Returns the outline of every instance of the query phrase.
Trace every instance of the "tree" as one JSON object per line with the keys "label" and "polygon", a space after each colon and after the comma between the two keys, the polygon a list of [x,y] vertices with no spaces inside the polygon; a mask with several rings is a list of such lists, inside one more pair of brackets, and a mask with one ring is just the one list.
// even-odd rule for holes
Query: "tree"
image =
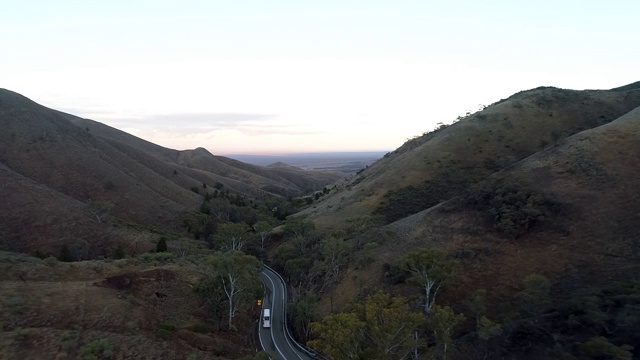
{"label": "tree", "polygon": [[207,309],[211,315],[215,327],[219,330],[221,324],[227,311],[227,307],[226,300],[227,298],[219,279],[214,277],[208,277],[193,287],[193,291],[197,294],[204,298],[207,305]]}
{"label": "tree", "polygon": [[228,306],[228,324],[230,329],[235,329],[232,322],[238,310],[245,300],[252,300],[256,298],[256,292],[261,292],[261,283],[258,277],[258,273],[262,266],[256,258],[245,254],[236,250],[231,250],[224,253],[218,252],[208,258],[207,262],[210,267],[214,284],[220,287],[224,292]]}
{"label": "tree", "polygon": [[452,333],[454,328],[465,320],[465,316],[462,314],[455,314],[451,308],[447,306],[443,307],[439,306],[434,306],[427,319],[427,324],[429,328],[433,333],[436,345],[435,351],[437,356],[441,359],[445,360],[449,358],[452,341]]}
{"label": "tree", "polygon": [[311,323],[311,330],[319,337],[307,343],[308,346],[325,354],[333,359],[358,359],[361,352],[361,346],[364,335],[364,322],[360,320],[356,314],[352,313],[340,313],[330,315],[326,317],[320,322],[315,322]]}
{"label": "tree", "polygon": [[334,359],[379,359],[384,360],[405,359],[411,354],[417,356],[422,348],[426,347],[425,343],[419,341],[420,328],[426,319],[423,314],[411,311],[405,297],[394,297],[381,291],[370,296],[363,302],[356,304],[352,312],[330,315],[320,322],[311,324],[313,333],[319,337],[315,340],[311,341],[307,344]]}
{"label": "tree", "polygon": [[484,289],[478,289],[475,293],[473,298],[469,305],[470,305],[471,311],[476,321],[476,328],[477,334],[480,339],[486,340],[499,335],[502,333],[502,326],[498,323],[491,321],[486,315],[486,301],[487,291]]}
{"label": "tree", "polygon": [[346,265],[348,261],[348,255],[352,249],[347,242],[342,239],[331,237],[321,241],[321,252],[326,268],[327,277],[333,279],[337,278],[342,267]]}
{"label": "tree", "polygon": [[65,242],[62,247],[60,252],[60,256],[57,258],[61,261],[66,262],[72,262],[73,260],[73,258],[70,250],[69,249],[68,245]]}
{"label": "tree", "polygon": [[168,248],[167,249],[167,245],[165,237],[161,237],[158,242],[156,248],[156,252],[158,253],[162,252],[166,252]]}
{"label": "tree", "polygon": [[410,253],[403,259],[401,265],[403,269],[409,272],[411,276],[408,280],[423,289],[425,298],[424,307],[424,312],[428,314],[434,305],[437,294],[441,287],[451,280],[456,275],[459,265],[457,261],[446,259],[444,253],[435,249],[427,249],[421,251]]}
{"label": "tree", "polygon": [[306,237],[312,233],[315,229],[315,226],[313,222],[308,221],[303,218],[297,217],[288,217],[284,225],[284,229],[285,233],[291,234],[297,237]]}
{"label": "tree", "polygon": [[287,313],[290,319],[290,323],[294,332],[303,342],[307,342],[310,338],[311,332],[311,323],[316,319],[317,301],[315,297],[308,294],[302,297],[295,302],[288,305],[288,311]]}
{"label": "tree", "polygon": [[91,212],[96,219],[99,224],[107,218],[114,206],[113,202],[105,201],[91,201],[87,204]]}
{"label": "tree", "polygon": [[254,230],[259,237],[261,242],[261,248],[264,249],[265,241],[268,237],[270,232],[273,228],[271,224],[266,221],[262,220],[263,221],[259,221],[253,226]]}
{"label": "tree", "polygon": [[215,248],[222,251],[235,250],[242,250],[242,249],[250,237],[249,230],[250,230],[249,226],[244,223],[225,223],[227,224],[222,224],[218,227],[218,231],[214,236],[214,244]]}
{"label": "tree", "polygon": [[337,280],[340,274],[340,272],[348,263],[348,256],[351,251],[350,245],[342,239],[330,237],[320,241],[320,254],[322,257],[322,261],[316,261],[311,272],[322,275],[322,283],[318,292],[321,293],[327,285]]}
{"label": "tree", "polygon": [[411,311],[405,297],[393,297],[386,293],[380,291],[368,297],[365,302],[356,306],[356,312],[365,324],[365,332],[369,346],[365,357],[370,358],[390,360],[395,359],[403,359],[416,349],[416,335],[425,319],[422,314]]}
{"label": "tree", "polygon": [[550,288],[550,283],[549,279],[542,275],[537,274],[533,274],[526,277],[524,281],[525,288],[517,294],[517,298],[519,301],[520,309],[523,315],[531,319],[534,324],[539,321],[543,313],[547,311],[551,305],[551,299],[549,294]]}
{"label": "tree", "polygon": [[633,359],[632,346],[626,344],[619,346],[614,345],[606,338],[602,336],[597,336],[591,338],[581,346],[582,353],[592,358],[604,358],[620,360],[629,360]]}

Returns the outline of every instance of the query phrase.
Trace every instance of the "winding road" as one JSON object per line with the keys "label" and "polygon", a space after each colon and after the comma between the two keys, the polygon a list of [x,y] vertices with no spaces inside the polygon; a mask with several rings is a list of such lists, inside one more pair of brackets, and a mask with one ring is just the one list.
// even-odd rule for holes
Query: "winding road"
{"label": "winding road", "polygon": [[313,353],[296,342],[293,339],[286,325],[286,287],[282,278],[273,270],[265,265],[265,267],[259,275],[265,285],[266,291],[265,297],[263,300],[263,309],[267,308],[271,309],[271,328],[264,328],[260,320],[258,332],[261,345],[265,352],[269,354],[272,359],[293,360],[309,360],[314,359]]}

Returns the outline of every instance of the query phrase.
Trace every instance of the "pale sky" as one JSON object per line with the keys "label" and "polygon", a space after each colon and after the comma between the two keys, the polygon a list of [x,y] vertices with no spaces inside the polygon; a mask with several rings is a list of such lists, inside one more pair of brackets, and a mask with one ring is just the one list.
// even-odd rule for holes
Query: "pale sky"
{"label": "pale sky", "polygon": [[303,152],[393,150],[409,138],[433,129],[438,122],[451,123],[456,117],[526,89],[545,85],[575,89],[608,89],[640,80],[640,20],[640,0],[584,1],[573,0],[501,1],[346,1],[230,1],[2,1],[0,13],[0,87],[15,91],[51,108],[98,121],[161,145],[179,150],[203,147],[216,154],[255,154]]}

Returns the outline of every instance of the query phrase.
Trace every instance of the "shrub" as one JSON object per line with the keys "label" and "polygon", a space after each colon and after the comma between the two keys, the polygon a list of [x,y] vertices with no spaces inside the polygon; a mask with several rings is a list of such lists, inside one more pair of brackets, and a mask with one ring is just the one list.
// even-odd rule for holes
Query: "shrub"
{"label": "shrub", "polygon": [[170,339],[175,331],[176,331],[176,325],[170,322],[166,321],[161,323],[158,327],[155,332],[155,335],[159,338],[166,340]]}
{"label": "shrub", "polygon": [[113,346],[109,339],[103,338],[102,339],[96,340],[86,344],[80,349],[79,354],[79,358],[83,360],[111,359],[114,353]]}
{"label": "shrub", "polygon": [[490,183],[474,189],[467,195],[467,203],[473,207],[486,213],[495,230],[510,238],[514,239],[529,232],[533,227],[547,219],[556,218],[563,213],[563,205],[536,191],[522,184],[508,184]]}
{"label": "shrub", "polygon": [[58,263],[58,259],[54,257],[48,257],[43,260],[43,261],[45,264],[46,265],[52,267],[57,265]]}
{"label": "shrub", "polygon": [[2,304],[5,310],[9,310],[11,314],[18,314],[24,311],[26,306],[26,302],[25,298],[19,295],[6,295],[2,300]]}
{"label": "shrub", "polygon": [[70,250],[67,244],[63,244],[63,245],[60,252],[59,260],[65,262],[72,262],[73,260],[73,258]]}
{"label": "shrub", "polygon": [[157,244],[156,248],[156,252],[159,253],[168,251],[167,250],[167,246],[166,239],[165,237],[161,237]]}
{"label": "shrub", "polygon": [[63,350],[68,352],[69,351],[75,349],[77,345],[77,335],[75,332],[71,331],[64,331],[61,336],[59,340],[59,345]]}
{"label": "shrub", "polygon": [[146,263],[152,263],[156,262],[165,263],[170,263],[174,262],[176,257],[175,254],[167,252],[163,252],[159,253],[145,253],[141,254],[138,258],[142,261]]}
{"label": "shrub", "polygon": [[617,346],[613,344],[606,338],[602,336],[597,336],[590,339],[581,346],[582,353],[591,358],[610,358],[624,360],[630,360],[634,357],[631,351],[634,347],[627,345]]}
{"label": "shrub", "polygon": [[206,323],[198,321],[191,325],[189,329],[194,332],[198,333],[207,334],[212,332],[215,328],[213,325]]}
{"label": "shrub", "polygon": [[126,256],[125,251],[122,245],[119,245],[116,249],[114,254],[116,259],[122,259]]}
{"label": "shrub", "polygon": [[31,337],[37,333],[36,329],[28,328],[19,328],[15,330],[8,336],[12,339],[17,342],[22,342],[26,341]]}

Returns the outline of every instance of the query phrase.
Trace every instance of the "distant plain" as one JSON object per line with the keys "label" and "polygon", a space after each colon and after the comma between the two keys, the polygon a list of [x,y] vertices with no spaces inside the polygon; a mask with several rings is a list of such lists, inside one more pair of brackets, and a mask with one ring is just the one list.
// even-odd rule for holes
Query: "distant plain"
{"label": "distant plain", "polygon": [[387,152],[383,151],[373,151],[369,152],[332,152],[310,153],[297,153],[281,155],[248,155],[240,154],[224,155],[230,158],[254,165],[267,166],[277,163],[282,163],[306,170],[329,171],[341,172],[347,174],[354,173],[370,165],[384,156]]}

